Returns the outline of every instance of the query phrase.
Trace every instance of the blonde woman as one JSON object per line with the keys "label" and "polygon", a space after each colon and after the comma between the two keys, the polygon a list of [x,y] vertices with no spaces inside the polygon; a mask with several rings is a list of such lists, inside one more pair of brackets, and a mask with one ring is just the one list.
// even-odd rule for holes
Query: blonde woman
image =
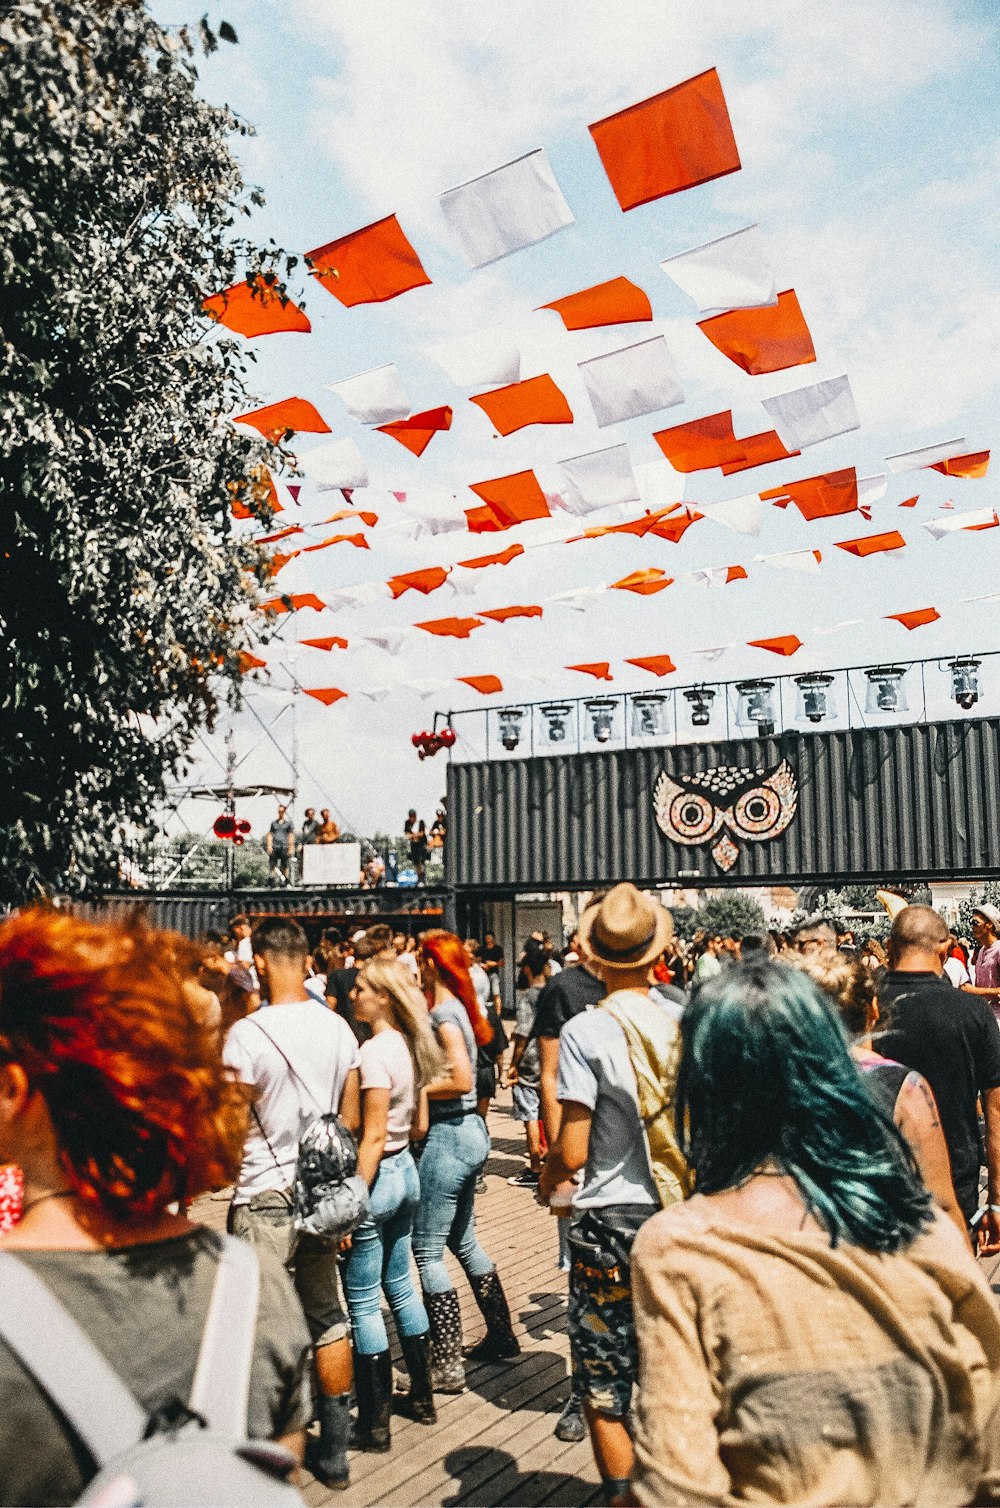
{"label": "blonde woman", "polygon": [[345,1269],[345,1291],[353,1329],[355,1390],[359,1414],[350,1442],[355,1449],[389,1451],[392,1377],[388,1338],[380,1307],[383,1290],[392,1310],[411,1381],[409,1399],[400,1403],[404,1412],[421,1423],[435,1423],[427,1312],[411,1278],[411,1232],[420,1197],[420,1184],[409,1142],[426,1134],[428,1109],[425,1086],[443,1073],[444,1063],[429,1022],[425,1001],[410,972],[397,961],[381,955],[362,964],[351,997],[357,1019],[371,1027],[371,1038],[360,1045],[362,1124],[357,1170],[371,1189],[371,1216],[355,1231]]}

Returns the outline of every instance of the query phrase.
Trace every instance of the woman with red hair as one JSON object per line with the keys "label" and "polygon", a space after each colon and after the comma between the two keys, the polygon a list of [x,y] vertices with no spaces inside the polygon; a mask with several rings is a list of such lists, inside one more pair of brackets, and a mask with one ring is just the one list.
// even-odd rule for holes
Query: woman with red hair
{"label": "woman with red hair", "polygon": [[[20,1165],[25,1186],[21,1219],[0,1244],[39,1277],[88,1335],[150,1416],[163,1418],[189,1400],[208,1305],[222,1254],[222,1237],[169,1209],[209,1189],[231,1182],[239,1168],[247,1115],[246,1094],[221,1065],[217,1036],[186,1000],[181,965],[184,940],[138,927],[96,924],[53,910],[27,910],[0,925],[0,1161]],[[12,1349],[0,1341],[0,1502],[26,1505],[75,1503],[97,1469],[87,1449]],[[304,1432],[311,1415],[308,1378],[309,1337],[290,1280],[278,1263],[261,1254],[261,1285],[247,1424],[250,1437],[281,1440],[301,1461]]]}
{"label": "woman with red hair", "polygon": [[421,977],[430,1008],[430,1020],[446,1062],[446,1072],[427,1087],[430,1125],[419,1165],[421,1195],[412,1240],[430,1325],[434,1357],[434,1386],[439,1392],[463,1392],[465,1381],[459,1301],[443,1258],[446,1246],[463,1266],[488,1329],[484,1341],[469,1354],[492,1362],[517,1356],[520,1349],[511,1327],[509,1310],[496,1268],[476,1237],[474,1203],[476,1183],[489,1152],[489,1135],[477,1109],[475,1074],[477,1047],[488,1043],[493,1031],[479,1005],[462,940],[447,931],[433,930],[422,935],[418,955]]}

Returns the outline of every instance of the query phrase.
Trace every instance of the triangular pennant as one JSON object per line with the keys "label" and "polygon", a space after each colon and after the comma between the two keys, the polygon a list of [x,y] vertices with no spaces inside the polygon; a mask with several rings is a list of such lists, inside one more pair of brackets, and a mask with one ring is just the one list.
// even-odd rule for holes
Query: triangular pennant
{"label": "triangular pennant", "polygon": [[503,551],[457,562],[458,565],[466,569],[480,569],[496,565],[506,565],[525,553],[523,544],[515,543]]}
{"label": "triangular pennant", "polygon": [[816,355],[810,333],[793,289],[778,294],[777,306],[769,308],[738,309],[698,322],[699,328],[719,351],[749,375],[760,375],[814,362]]}
{"label": "triangular pennant", "polygon": [[668,577],[664,571],[658,568],[646,568],[634,572],[618,581],[611,583],[611,589],[626,590],[639,595],[649,595],[656,594],[672,584],[673,578]]}
{"label": "triangular pennant", "polygon": [[395,215],[391,216],[314,249],[305,255],[314,277],[344,306],[349,307],[392,299],[411,289],[431,283],[414,249],[403,232]]}
{"label": "triangular pennant", "polygon": [[910,509],[915,507],[919,500],[919,495],[915,495],[905,500],[898,505],[901,508],[906,508]]}
{"label": "triangular pennant", "polygon": [[939,620],[941,616],[936,608],[931,607],[920,610],[886,615],[887,619],[898,622],[907,629],[911,631]]}
{"label": "triangular pennant", "polygon": [[599,428],[683,403],[684,391],[663,335],[599,356],[578,364]]}
{"label": "triangular pennant", "polygon": [[325,637],[304,639],[298,641],[301,645],[324,651],[331,651],[335,648],[348,649],[348,639],[335,635]]}
{"label": "triangular pennant", "polygon": [[551,516],[548,503],[533,471],[527,470],[470,485],[471,490],[484,500],[485,508],[465,510],[470,532],[490,532],[501,531],[523,522]]}
{"label": "triangular pennant", "polygon": [[553,301],[539,308],[553,310],[558,313],[566,329],[571,331],[624,323],[652,321],[652,306],[646,293],[627,278],[619,277]]}
{"label": "triangular pennant", "polygon": [[610,662],[597,662],[571,665],[564,668],[586,674],[603,681],[612,681],[613,677],[610,672]]}
{"label": "triangular pennant", "polygon": [[543,618],[543,607],[539,605],[515,605],[491,610],[481,610],[479,616],[500,623],[517,618]]}
{"label": "triangular pennant", "polygon": [[[450,406],[441,406],[393,423],[377,426],[378,431],[392,437],[417,457],[421,456],[437,432],[450,430],[453,414]],[[405,494],[395,494],[397,500],[405,501]]]}
{"label": "triangular pennant", "polygon": [[990,450],[982,452],[953,457],[931,464],[928,469],[932,469],[950,477],[973,478],[978,479],[987,476],[990,459]]}
{"label": "triangular pennant", "polygon": [[589,129],[619,205],[623,211],[737,171],[741,165],[718,72],[712,69],[590,125]]}
{"label": "triangular pennant", "polygon": [[786,657],[793,655],[802,647],[802,642],[796,635],[788,635],[754,641],[749,641],[749,647],[756,647]]}
{"label": "triangular pennant", "polygon": [[575,221],[557,183],[544,149],[538,149],[438,196],[441,210],[460,251],[470,267],[478,268],[546,238]]}
{"label": "triangular pennant", "polygon": [[302,688],[305,693],[328,707],[347,697],[347,692],[335,687],[319,688]]}
{"label": "triangular pennant", "polygon": [[414,624],[414,627],[436,636],[468,639],[473,630],[483,625],[478,617],[446,617],[436,620],[430,620]]}
{"label": "triangular pennant", "polygon": [[890,552],[904,548],[906,541],[898,531],[889,531],[884,533],[836,543],[837,547],[860,558],[864,558],[873,554]]}
{"label": "triangular pennant", "polygon": [[523,428],[537,424],[547,425],[573,423],[573,414],[563,393],[548,374],[545,374],[472,397],[470,401],[480,407],[491,421],[500,435],[507,436]]}
{"label": "triangular pennant", "polygon": [[700,313],[707,315],[739,308],[772,307],[778,302],[775,279],[759,227],[752,225],[662,261],[660,265],[664,273],[698,304]]}
{"label": "triangular pennant", "polygon": [[267,668],[267,661],[243,650],[238,653],[238,661],[239,671],[241,675],[245,675],[255,668]]}
{"label": "triangular pennant", "polygon": [[492,695],[502,692],[504,688],[502,680],[494,675],[485,675],[477,676],[470,676],[456,677],[458,681],[467,685],[482,695]]}
{"label": "triangular pennant", "polygon": [[287,435],[299,432],[320,433],[329,433],[330,429],[312,403],[301,398],[294,397],[236,416],[234,422],[255,428],[266,438],[276,443]]}
{"label": "triangular pennant", "polygon": [[629,658],[624,662],[647,671],[658,677],[675,672],[676,667],[669,655]]}
{"label": "triangular pennant", "polygon": [[210,317],[230,329],[249,338],[276,333],[291,332],[308,333],[311,329],[310,320],[295,303],[278,291],[276,279],[262,273],[254,278],[237,284],[204,300],[202,307]]}

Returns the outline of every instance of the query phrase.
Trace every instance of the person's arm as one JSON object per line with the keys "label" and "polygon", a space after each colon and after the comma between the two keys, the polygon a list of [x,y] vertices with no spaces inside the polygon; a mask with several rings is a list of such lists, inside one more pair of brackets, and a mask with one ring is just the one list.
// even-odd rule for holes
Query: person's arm
{"label": "person's arm", "polygon": [[469,1093],[473,1087],[472,1070],[462,1032],[456,1024],[447,1021],[436,1027],[436,1036],[446,1058],[446,1068],[444,1073],[427,1086],[426,1093],[430,1099],[453,1099]]}
{"label": "person's arm", "polygon": [[379,1087],[369,1087],[362,1092],[362,1134],[359,1146],[357,1170],[371,1189],[378,1173],[380,1162],[386,1145],[388,1116],[391,1098],[391,1089]]}
{"label": "person's arm", "polygon": [[269,857],[271,856],[273,847],[273,840],[271,832],[269,831],[265,834],[264,843],[265,851]]}
{"label": "person's arm", "polygon": [[352,1068],[346,1078],[337,1112],[347,1128],[356,1136],[361,1126],[360,1074],[358,1068]]}
{"label": "person's arm", "polygon": [[507,1074],[509,1084],[518,1083],[518,1066],[525,1052],[529,1038],[515,1033],[512,1057]]}
{"label": "person's arm", "polygon": [[558,1141],[562,1112],[557,1096],[557,1080],[559,1049],[559,1037],[538,1036],[540,1066],[540,1111],[547,1142],[551,1148]]}
{"label": "person's arm", "polygon": [[[982,1092],[981,1097],[986,1126],[985,1147],[987,1170],[987,1188],[986,1201],[989,1206],[1000,1206],[1000,1085]],[[992,1255],[1000,1252],[1000,1214],[996,1209],[988,1208],[978,1228],[979,1256]]]}
{"label": "person's arm", "polygon": [[587,1106],[570,1100],[562,1102],[562,1117],[557,1142],[550,1150],[539,1179],[539,1192],[542,1199],[547,1199],[557,1185],[571,1180],[587,1163],[593,1111]]}
{"label": "person's arm", "polygon": [[410,1141],[420,1141],[427,1135],[429,1127],[429,1103],[426,1089],[421,1089],[417,1097],[410,1133]]}
{"label": "person's arm", "polygon": [[904,1081],[896,1102],[894,1118],[898,1128],[911,1147],[925,1184],[937,1203],[954,1222],[968,1243],[969,1237],[965,1218],[958,1203],[952,1179],[949,1155],[933,1093],[927,1081],[917,1073],[911,1072]]}

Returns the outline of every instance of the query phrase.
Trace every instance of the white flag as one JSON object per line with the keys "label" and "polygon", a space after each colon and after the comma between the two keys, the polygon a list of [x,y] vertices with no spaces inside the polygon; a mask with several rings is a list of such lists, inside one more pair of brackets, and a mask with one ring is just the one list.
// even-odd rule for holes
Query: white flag
{"label": "white flag", "polygon": [[699,510],[708,518],[720,523],[737,532],[755,536],[761,532],[764,506],[758,494],[751,494],[709,505],[699,505]]}
{"label": "white flag", "polygon": [[357,445],[350,439],[344,439],[312,449],[300,457],[302,467],[308,477],[315,482],[320,491],[368,486],[368,474],[364,459]]}
{"label": "white flag", "polygon": [[782,443],[788,451],[803,450],[822,441],[859,429],[860,423],[847,375],[837,377],[764,400],[762,406],[771,418]]}
{"label": "white flag", "polygon": [[731,643],[726,645],[715,647],[690,650],[690,654],[695,657],[710,662],[717,662],[727,651],[736,645]]}
{"label": "white flag", "polygon": [[963,513],[958,513],[946,520],[928,520],[922,524],[936,541],[950,533],[971,529],[983,529],[997,526],[999,516],[995,510],[987,508]]}
{"label": "white flag", "polygon": [[812,634],[823,636],[829,636],[863,624],[865,620],[855,619],[857,620],[842,620],[832,625],[822,626],[817,626],[812,629]]}
{"label": "white flag", "polygon": [[778,302],[775,276],[768,259],[759,226],[752,225],[714,241],[668,258],[660,264],[663,271],[697,303],[702,314],[713,314],[737,308],[773,306]]}
{"label": "white flag", "polygon": [[679,404],[684,401],[684,392],[664,337],[661,335],[577,364],[587,389],[598,425],[602,427]]}
{"label": "white flag", "polygon": [[384,582],[368,582],[345,588],[328,595],[324,599],[329,610],[336,611],[346,607],[366,606],[390,595]]}
{"label": "white flag", "polygon": [[708,588],[727,585],[730,581],[731,566],[716,567],[699,569],[684,573],[679,579],[695,586]]}
{"label": "white flag", "polygon": [[566,482],[562,494],[562,506],[571,514],[583,516],[602,508],[640,500],[627,445],[621,444],[569,459],[559,464]]}
{"label": "white flag", "polygon": [[428,353],[458,387],[479,389],[513,384],[520,380],[521,355],[519,348],[510,334],[502,327],[496,326],[429,346]]}
{"label": "white flag", "polygon": [[888,484],[886,474],[875,474],[869,477],[859,478],[857,482],[858,502],[859,508],[870,507],[873,503],[882,499],[886,495]]}
{"label": "white flag", "polygon": [[557,184],[544,149],[538,149],[442,194],[439,200],[444,217],[468,265],[475,269],[544,239],[574,222],[574,217]]}
{"label": "white flag", "polygon": [[385,630],[380,633],[357,636],[364,642],[393,656],[398,653],[406,639],[409,630],[401,629],[397,630]]}
{"label": "white flag", "polygon": [[[454,494],[442,490],[423,494],[409,496],[404,508],[403,531],[415,539],[422,534],[435,535],[467,529],[467,521],[463,506]],[[470,496],[468,507],[477,500]]]}
{"label": "white flag", "polygon": [[822,556],[820,550],[803,550],[756,556],[755,561],[780,569],[804,573],[818,573]]}
{"label": "white flag", "polygon": [[966,453],[968,448],[964,437],[887,457],[886,462],[891,472],[898,473],[924,468]]}
{"label": "white flag", "polygon": [[389,363],[353,377],[325,385],[327,389],[337,394],[343,401],[352,417],[364,424],[381,425],[405,418],[411,413],[411,405],[403,387],[396,366]]}
{"label": "white flag", "polygon": [[686,476],[676,472],[666,459],[633,465],[633,471],[642,504],[652,511],[665,508],[684,500]]}
{"label": "white flag", "polygon": [[607,583],[602,583],[596,586],[576,589],[564,592],[546,599],[548,603],[582,612],[595,600],[603,595],[607,589]]}

